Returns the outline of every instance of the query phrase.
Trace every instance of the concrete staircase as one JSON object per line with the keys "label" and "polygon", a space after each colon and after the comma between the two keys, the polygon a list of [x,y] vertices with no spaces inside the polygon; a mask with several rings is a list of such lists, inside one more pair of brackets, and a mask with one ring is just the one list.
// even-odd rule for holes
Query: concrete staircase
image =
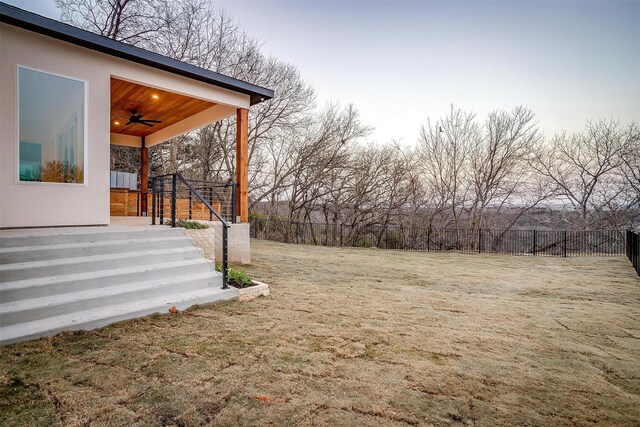
{"label": "concrete staircase", "polygon": [[196,304],[204,304],[238,297],[238,291],[234,289],[222,290],[222,276],[213,270],[213,266],[184,234],[184,230],[160,226],[123,228],[101,227],[87,227],[68,229],[8,230],[0,232],[0,344],[7,344],[73,329],[92,329],[119,321],[143,316],[153,313],[167,313],[172,305],[181,310]]}

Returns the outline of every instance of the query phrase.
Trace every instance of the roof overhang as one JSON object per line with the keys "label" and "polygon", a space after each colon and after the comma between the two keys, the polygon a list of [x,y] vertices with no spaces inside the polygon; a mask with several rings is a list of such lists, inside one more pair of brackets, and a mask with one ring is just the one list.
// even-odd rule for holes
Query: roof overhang
{"label": "roof overhang", "polygon": [[0,22],[8,24],[109,55],[158,69],[244,94],[249,95],[251,105],[273,98],[275,91],[236,79],[152,52],[87,31],[10,5],[0,2]]}
{"label": "roof overhang", "polygon": [[[236,107],[173,92],[156,87],[152,87],[116,78],[111,76],[111,93],[110,140],[111,144],[138,147],[144,146],[149,147],[236,114]],[[136,114],[142,114],[144,119],[158,120],[147,125],[129,122],[130,116],[135,109]]]}

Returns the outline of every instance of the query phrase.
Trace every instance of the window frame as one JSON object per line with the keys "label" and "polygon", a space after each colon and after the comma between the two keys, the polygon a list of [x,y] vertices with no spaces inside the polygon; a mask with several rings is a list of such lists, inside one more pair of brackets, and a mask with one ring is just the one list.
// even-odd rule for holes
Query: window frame
{"label": "window frame", "polygon": [[[19,64],[16,65],[15,86],[15,115],[16,119],[15,126],[15,165],[14,176],[16,185],[29,185],[60,186],[81,186],[88,187],[89,179],[89,146],[88,142],[89,128],[88,102],[89,84],[88,80],[82,79],[27,66]],[[24,181],[20,180],[20,69],[37,72],[48,75],[67,79],[83,83],[83,152],[83,183],[52,182],[34,181]]]}

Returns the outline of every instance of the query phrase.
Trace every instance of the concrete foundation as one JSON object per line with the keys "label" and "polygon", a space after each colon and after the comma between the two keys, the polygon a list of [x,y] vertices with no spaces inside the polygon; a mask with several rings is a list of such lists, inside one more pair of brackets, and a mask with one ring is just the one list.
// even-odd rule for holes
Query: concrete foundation
{"label": "concrete foundation", "polygon": [[[209,225],[210,229],[185,230],[187,236],[191,238],[196,246],[202,249],[206,258],[213,259],[212,254],[215,253],[215,260],[221,262],[222,258],[221,249],[221,244],[222,234],[221,223],[217,221],[198,221]],[[249,223],[236,223],[231,225],[228,231],[228,250],[229,262],[235,264],[248,264],[251,262],[250,249],[250,227]],[[145,226],[151,229],[158,226],[151,226],[151,217],[111,217],[110,227],[122,227]]]}
{"label": "concrete foundation", "polygon": [[[228,258],[230,263],[237,264],[248,264],[251,262],[250,249],[250,230],[249,223],[236,223],[231,225],[228,231]],[[213,222],[216,235],[222,236],[221,224],[218,222]],[[221,259],[221,253],[217,252],[221,250],[221,246],[216,245],[216,259]]]}

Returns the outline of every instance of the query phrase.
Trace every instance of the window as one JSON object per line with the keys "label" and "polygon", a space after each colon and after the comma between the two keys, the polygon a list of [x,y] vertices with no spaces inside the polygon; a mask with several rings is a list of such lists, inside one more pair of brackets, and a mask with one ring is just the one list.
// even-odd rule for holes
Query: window
{"label": "window", "polygon": [[37,182],[84,183],[85,123],[84,113],[85,93],[85,82],[20,67],[18,71],[19,135],[19,180]]}

